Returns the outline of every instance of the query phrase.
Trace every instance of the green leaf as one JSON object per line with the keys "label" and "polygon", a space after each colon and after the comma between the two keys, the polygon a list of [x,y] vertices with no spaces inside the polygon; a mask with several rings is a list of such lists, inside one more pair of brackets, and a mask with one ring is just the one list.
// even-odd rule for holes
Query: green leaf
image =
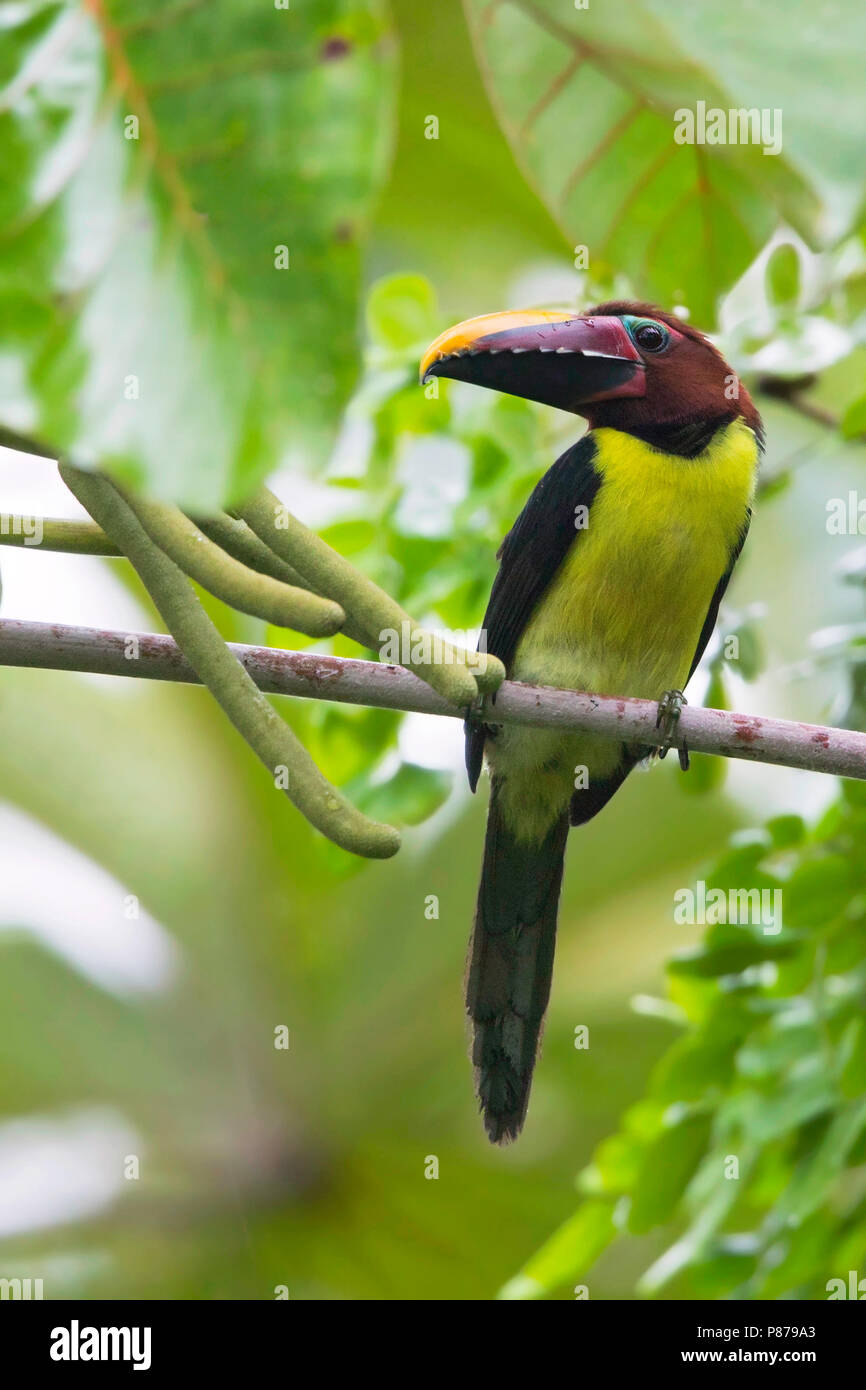
{"label": "green leaf", "polygon": [[346,557],[356,554],[368,547],[376,539],[376,529],[371,522],[361,519],[338,522],[320,531],[321,537],[333,548]]}
{"label": "green leaf", "polygon": [[0,118],[2,261],[0,303],[4,324],[4,371],[0,377],[0,421],[87,465],[97,463],[154,491],[205,507],[252,488],[288,444],[324,443],[355,380],[361,240],[389,141],[393,68],[381,0],[320,0],[286,9],[229,0],[216,7],[136,0],[113,0],[103,5],[31,0],[6,14],[3,62],[14,99]]}
{"label": "green leaf", "polygon": [[675,955],[669,964],[671,974],[707,978],[737,974],[752,966],[763,962],[789,959],[798,952],[802,938],[799,934],[784,931],[775,936],[762,937],[742,931],[742,940],[733,940],[710,948],[700,947]]}
{"label": "green leaf", "polygon": [[853,969],[866,959],[866,921],[866,904],[860,903],[851,907],[844,917],[837,920],[823,940],[826,947],[825,968],[827,974],[842,974]]}
{"label": "green leaf", "polygon": [[395,774],[385,782],[368,786],[355,798],[366,814],[378,819],[412,825],[416,825],[427,819],[442,805],[449,795],[452,781],[451,774],[411,763],[403,763]]}
{"label": "green leaf", "polygon": [[831,921],[846,909],[852,893],[852,878],[850,861],[843,856],[830,854],[819,859],[808,861],[797,868],[784,887],[783,911],[786,925],[797,928],[815,928]]}
{"label": "green leaf", "polygon": [[824,1074],[812,1071],[796,1077],[779,1087],[770,1097],[756,1090],[736,1094],[726,1106],[726,1119],[732,1126],[743,1125],[747,1133],[756,1143],[766,1144],[791,1132],[833,1109],[837,1094]]}
{"label": "green leaf", "polygon": [[857,1098],[866,1094],[866,1022],[861,1018],[854,1020],[846,1039],[845,1058],[839,1078],[840,1089],[846,1098]]}
{"label": "green leaf", "polygon": [[866,434],[866,395],[851,403],[844,413],[841,424],[841,433],[847,438],[853,438]]}
{"label": "green leaf", "polygon": [[738,644],[738,654],[736,660],[736,671],[745,681],[754,681],[761,672],[764,662],[760,639],[754,623],[743,623],[736,631]]}
{"label": "green leaf", "polygon": [[707,888],[720,888],[725,891],[736,890],[745,885],[761,887],[773,887],[774,881],[759,868],[770,847],[770,837],[761,831],[750,834],[746,837],[740,836],[729,847],[707,877]]}
{"label": "green leaf", "polygon": [[748,1295],[765,1299],[776,1299],[782,1297],[813,1279],[816,1271],[821,1271],[822,1288],[821,1296],[826,1297],[826,1280],[828,1272],[837,1268],[849,1269],[850,1264],[836,1265],[830,1247],[831,1226],[824,1214],[819,1212],[813,1217],[779,1234],[770,1249],[771,1258],[764,1259]]}
{"label": "green leaf", "polygon": [[768,1031],[743,1047],[737,1055],[737,1068],[741,1075],[754,1079],[769,1079],[794,1063],[813,1055],[820,1045],[820,1033],[812,1023],[802,1025],[776,1028],[770,1027]]}
{"label": "green leaf", "polygon": [[426,347],[438,332],[438,316],[435,295],[430,283],[421,276],[404,274],[387,277],[372,286],[367,303],[367,322],[370,335],[374,343],[383,347],[398,350]]}
{"label": "green leaf", "polygon": [[[866,781],[859,779],[844,779],[840,785],[842,796],[845,802],[850,806],[856,808],[866,808]],[[828,812],[833,808],[828,808]]]}
{"label": "green leaf", "polygon": [[822,1204],[844,1168],[847,1156],[866,1127],[866,1098],[861,1097],[843,1107],[834,1115],[817,1150],[799,1166],[792,1180],[773,1214],[773,1221],[782,1224],[786,1221],[799,1223],[809,1216]]}
{"label": "green leaf", "polygon": [[763,477],[758,486],[758,492],[761,502],[768,501],[782,494],[790,488],[793,478],[792,470],[785,469],[779,469],[776,473]]}
{"label": "green leaf", "polygon": [[723,664],[717,660],[713,664],[705,697],[703,702],[706,707],[722,710],[726,710],[729,708],[725,684]]}
{"label": "green leaf", "polygon": [[[712,324],[718,297],[733,285],[767,239],[780,212],[807,237],[815,237],[819,204],[808,179],[788,154],[788,147],[767,157],[760,144],[676,143],[675,128],[686,129],[682,111],[696,112],[698,102],[726,111],[753,103],[740,100],[734,62],[743,45],[741,35],[725,23],[725,0],[701,6],[699,25],[672,16],[664,6],[613,0],[579,9],[550,0],[521,0],[491,7],[487,0],[465,0],[479,61],[496,108],[520,162],[573,246],[587,248],[593,278],[625,271],[642,297],[656,298],[668,306],[685,302],[697,322]],[[802,64],[799,100],[808,106],[812,90],[819,100],[827,68],[819,65],[814,75]],[[774,5],[780,27],[786,27],[780,7]]]}
{"label": "green leaf", "polygon": [[712,1112],[704,1110],[685,1111],[677,1121],[668,1125],[648,1148],[634,1189],[629,1217],[629,1228],[633,1233],[641,1234],[668,1220],[674,1212],[709,1143],[713,1120]]}
{"label": "green leaf", "polygon": [[805,836],[805,823],[800,815],[792,814],[784,814],[772,818],[766,822],[766,828],[772,838],[774,849],[785,849],[792,848],[802,842]]}
{"label": "green leaf", "polygon": [[573,1282],[585,1273],[615,1236],[612,1203],[599,1200],[584,1203],[573,1217],[550,1238],[515,1277],[501,1290],[499,1298],[509,1300],[535,1299],[559,1287]]}
{"label": "green leaf", "polygon": [[625,1194],[631,1190],[639,1174],[644,1145],[631,1135],[616,1134],[601,1142],[593,1157],[592,1164],[580,1174],[579,1189],[586,1196],[609,1196]]}
{"label": "green leaf", "polygon": [[796,247],[790,243],[782,243],[775,248],[768,260],[765,273],[768,299],[770,303],[779,306],[790,306],[796,303],[800,290],[800,266],[799,257]]}
{"label": "green leaf", "polygon": [[707,1092],[726,1085],[730,1078],[734,1056],[740,1039],[734,1035],[710,1039],[685,1037],[671,1048],[659,1064],[655,1076],[655,1093],[665,1101],[695,1102],[703,1099]]}
{"label": "green leaf", "polygon": [[756,1266],[757,1257],[754,1249],[740,1249],[735,1237],[710,1243],[705,1258],[695,1257],[690,1264],[675,1273],[671,1279],[665,1282],[666,1297],[670,1299],[708,1300],[718,1300],[727,1296],[750,1277]]}
{"label": "green leaf", "polygon": [[781,155],[763,157],[762,165],[772,165],[784,158],[820,192],[836,234],[853,222],[862,209],[863,168],[857,118],[862,98],[862,63],[858,60],[866,43],[866,11],[855,5],[824,13],[824,22],[808,28],[790,23],[791,10],[787,0],[762,0],[758,6],[746,0],[706,0],[698,6],[691,0],[643,0],[653,13],[667,25],[671,40],[726,91],[725,106],[780,110]]}

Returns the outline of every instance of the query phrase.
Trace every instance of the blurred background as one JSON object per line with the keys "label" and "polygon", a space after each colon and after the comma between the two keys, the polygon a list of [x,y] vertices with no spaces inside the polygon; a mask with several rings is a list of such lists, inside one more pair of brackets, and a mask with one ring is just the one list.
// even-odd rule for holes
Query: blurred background
{"label": "blurred background", "polygon": [[[700,928],[674,925],[672,896],[717,861],[732,835],[784,814],[816,824],[838,798],[838,786],[821,775],[698,759],[685,780],[668,761],[640,775],[570,844],[552,1002],[526,1132],[509,1150],[489,1147],[474,1105],[460,990],[483,838],[486,791],[468,795],[457,722],[363,710],[278,703],[326,773],[372,813],[407,826],[396,860],[361,865],[322,841],[282,798],[204,691],[83,675],[0,669],[0,1277],[43,1277],[46,1297],[212,1299],[491,1299],[576,1206],[575,1176],[644,1091],[673,1034],[662,1006],[665,959],[700,940]],[[173,22],[167,78],[154,77],[160,28],[136,5],[106,7],[151,98],[155,138],[193,128],[200,158],[178,159],[197,211],[225,231],[235,149],[270,170],[259,197],[286,224],[300,290],[249,289],[268,303],[267,343],[302,332],[313,356],[276,365],[285,398],[321,397],[268,466],[275,492],[423,620],[463,631],[480,623],[500,541],[536,479],[581,427],[568,416],[449,385],[431,400],[415,379],[419,352],[444,325],[477,313],[527,304],[586,305],[615,290],[681,305],[711,331],[754,389],[768,431],[764,486],[720,626],[740,639],[736,661],[714,644],[689,693],[691,700],[819,723],[862,725],[858,656],[864,633],[862,535],[828,533],[827,499],[846,498],[864,476],[866,287],[858,83],[851,82],[854,6],[817,5],[793,27],[780,6],[593,3],[589,16],[550,4],[536,46],[500,10],[527,24],[528,7],[413,3],[296,5],[284,19],[285,70],[227,64],[233,5]],[[20,309],[44,254],[22,209],[46,174],[55,112],[73,112],[70,72],[25,80],[4,155],[21,196],[1,292],[13,325],[0,365],[4,422],[60,442],[87,440],[162,494],[204,497],[195,468],[172,475],[171,417],[137,444],[100,414],[94,323],[73,325],[96,366],[65,373],[67,341]],[[723,250],[698,254],[681,189],[637,172],[652,153],[653,132],[595,160],[606,92],[578,89],[580,64],[600,54],[607,84],[633,59],[648,112],[668,130],[665,65],[712,102],[784,109],[784,155],[721,159],[711,179],[721,209],[712,225]],[[124,563],[1,547],[2,617],[155,632],[162,625]],[[81,514],[48,460],[1,450],[2,512],[71,517]],[[673,1237],[666,1223],[616,1242],[592,1270],[592,1298],[624,1298]],[[2,81],[12,83],[76,6],[34,5],[7,51]],[[204,600],[227,639],[296,647],[307,642]],[[212,131],[174,72],[208,61],[216,81]],[[296,62],[337,86],[305,88],[289,114],[276,108]],[[81,227],[64,212],[67,242],[99,240],[99,198]],[[131,301],[109,295],[98,312],[122,341]],[[46,314],[68,310],[69,285],[36,295]],[[557,24],[579,37],[572,60],[552,52]],[[87,51],[99,90],[112,88],[97,41]],[[255,108],[270,136],[237,127],[237,111]],[[153,303],[169,359],[174,311]],[[228,462],[213,486],[236,494],[243,479]],[[333,216],[313,247],[313,214],[327,199]],[[629,201],[634,239],[611,227]],[[227,227],[229,273],[242,229]],[[548,90],[566,58],[573,67],[558,91]],[[574,1047],[579,1025],[590,1027],[590,1051]]]}

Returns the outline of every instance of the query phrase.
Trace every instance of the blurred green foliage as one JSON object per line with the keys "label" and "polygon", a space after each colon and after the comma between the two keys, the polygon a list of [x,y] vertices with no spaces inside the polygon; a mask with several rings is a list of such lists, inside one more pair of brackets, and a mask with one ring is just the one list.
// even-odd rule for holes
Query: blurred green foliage
{"label": "blurred green foliage", "polygon": [[[768,894],[764,925],[724,922],[710,926],[700,946],[674,957],[668,968],[670,1008],[658,1010],[678,1026],[679,1036],[653,1070],[645,1097],[625,1113],[620,1130],[600,1145],[578,1183],[586,1199],[577,1216],[536,1255],[505,1291],[507,1297],[535,1297],[581,1280],[609,1241],[676,1225],[676,1237],[638,1281],[642,1295],[681,1298],[826,1298],[830,1281],[860,1267],[866,1239],[866,948],[863,838],[866,833],[866,796],[857,784],[849,784],[811,832],[795,814],[770,819],[761,833],[738,838],[706,874],[706,892],[760,890]],[[772,921],[771,902],[780,904],[779,919]]]}
{"label": "blurred green foliage", "polygon": [[157,493],[210,507],[260,481],[290,440],[306,449],[328,442],[354,379],[360,246],[389,155],[395,73],[393,42],[380,0],[321,0],[291,7],[114,0],[96,7],[79,0],[29,0],[6,9],[1,82],[19,82],[0,119],[3,260],[0,285],[5,361],[0,420],[89,465],[95,461]]}
{"label": "blurred green foliage", "polygon": [[[811,242],[817,237],[821,204],[800,162],[796,139],[778,132],[780,148],[768,157],[758,142],[675,144],[672,131],[679,112],[699,107],[725,111],[753,104],[740,99],[744,75],[737,67],[746,15],[731,25],[731,6],[720,0],[702,6],[699,25],[690,22],[684,6],[624,0],[564,8],[553,0],[505,3],[491,9],[485,0],[466,0],[479,58],[505,127],[522,162],[570,240],[591,252],[593,266],[605,265],[610,275],[625,269],[643,286],[645,296],[667,304],[686,303],[699,322],[712,324],[718,298],[742,274],[771,234],[778,211]],[[798,99],[809,104],[811,90],[821,91],[827,74],[812,52],[801,65]],[[747,15],[769,37],[784,31],[783,5],[769,4]]]}
{"label": "blurred green foliage", "polygon": [[[668,765],[638,776],[570,848],[554,995],[526,1134],[510,1152],[491,1151],[475,1118],[463,1041],[460,977],[480,855],[483,811],[445,767],[459,764],[459,728],[409,727],[393,712],[286,702],[279,705],[323,769],[373,815],[414,827],[393,864],[363,866],[318,839],[285,805],[199,690],[99,684],[65,675],[3,672],[2,796],[104,868],[161,923],[181,952],[178,979],[161,994],[110,992],[26,931],[3,933],[0,994],[0,1115],[7,1121],[107,1107],[124,1115],[140,1140],[143,1176],[97,1213],[0,1242],[0,1272],[55,1270],[48,1294],[174,1298],[239,1297],[420,1298],[565,1297],[586,1282],[593,1297],[825,1297],[827,1280],[862,1268],[866,1215],[864,995],[866,808],[856,787],[833,791],[803,773],[781,792],[753,766],[726,797],[724,761],[698,757],[686,779]],[[860,80],[851,4],[839,24],[790,24],[776,5],[656,3],[593,3],[587,11],[502,3],[483,29],[469,0],[474,49],[457,4],[314,3],[271,13],[244,5],[108,5],[111,33],[149,94],[160,162],[127,140],[107,44],[81,6],[35,0],[15,7],[6,32],[4,82],[65,32],[70,69],[44,68],[5,113],[2,422],[86,451],[163,491],[206,502],[264,471],[280,450],[326,539],[432,625],[470,631],[480,623],[500,541],[536,480],[574,435],[576,422],[525,402],[416,380],[419,355],[448,320],[535,297],[583,306],[615,292],[685,301],[755,388],[769,429],[765,479],[750,538],[693,700],[864,727],[862,561],[826,580],[845,543],[827,535],[825,505],[861,478],[866,282],[861,163],[852,136]],[[785,152],[666,149],[674,107],[698,99],[729,105],[785,106]],[[699,877],[716,887],[781,889],[784,929],[672,926],[672,895]],[[252,331],[246,334],[220,305],[159,176],[170,159]],[[290,640],[203,598],[228,640]],[[155,368],[136,415],[112,392],[143,357]],[[62,188],[46,180],[58,149],[78,151]],[[550,96],[577,38],[588,50]],[[272,271],[276,244],[290,246],[291,270]],[[574,243],[589,244],[589,268],[574,268]],[[395,103],[394,20],[403,80]],[[290,1050],[274,1050],[277,1026],[290,1028]],[[578,1026],[589,1027],[589,1051],[574,1048]],[[354,384],[335,449],[326,448]],[[358,654],[341,638],[321,648]]]}

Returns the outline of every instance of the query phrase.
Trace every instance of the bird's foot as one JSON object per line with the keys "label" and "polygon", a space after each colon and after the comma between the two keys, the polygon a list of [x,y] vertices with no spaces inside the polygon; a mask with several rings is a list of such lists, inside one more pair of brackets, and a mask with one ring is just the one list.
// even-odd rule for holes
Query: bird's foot
{"label": "bird's foot", "polygon": [[467,707],[464,718],[469,726],[475,728],[482,728],[489,739],[497,738],[503,725],[489,722],[489,709],[495,702],[495,691],[488,696],[482,692],[472,704]]}
{"label": "bird's foot", "polygon": [[[683,707],[688,703],[682,691],[674,689],[664,693],[658,704],[656,727],[663,729],[664,741],[659,748],[659,758],[663,760],[674,743],[677,728]],[[690,765],[688,749],[685,740],[676,745],[681,769],[686,772]]]}
{"label": "bird's foot", "polygon": [[484,711],[487,696],[481,692],[474,701],[467,707],[466,714],[466,721],[471,724],[476,725],[483,723]]}

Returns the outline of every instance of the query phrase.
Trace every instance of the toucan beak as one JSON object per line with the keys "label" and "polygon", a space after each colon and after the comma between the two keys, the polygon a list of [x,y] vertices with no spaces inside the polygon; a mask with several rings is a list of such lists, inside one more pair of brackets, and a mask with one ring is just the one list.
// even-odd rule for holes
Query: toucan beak
{"label": "toucan beak", "polygon": [[577,317],[566,312],[528,310],[485,315],[464,321],[437,337],[420,363],[421,380],[442,376],[471,383],[580,414],[586,405],[611,398],[644,396],[646,387],[643,361],[620,318],[613,316]]}

